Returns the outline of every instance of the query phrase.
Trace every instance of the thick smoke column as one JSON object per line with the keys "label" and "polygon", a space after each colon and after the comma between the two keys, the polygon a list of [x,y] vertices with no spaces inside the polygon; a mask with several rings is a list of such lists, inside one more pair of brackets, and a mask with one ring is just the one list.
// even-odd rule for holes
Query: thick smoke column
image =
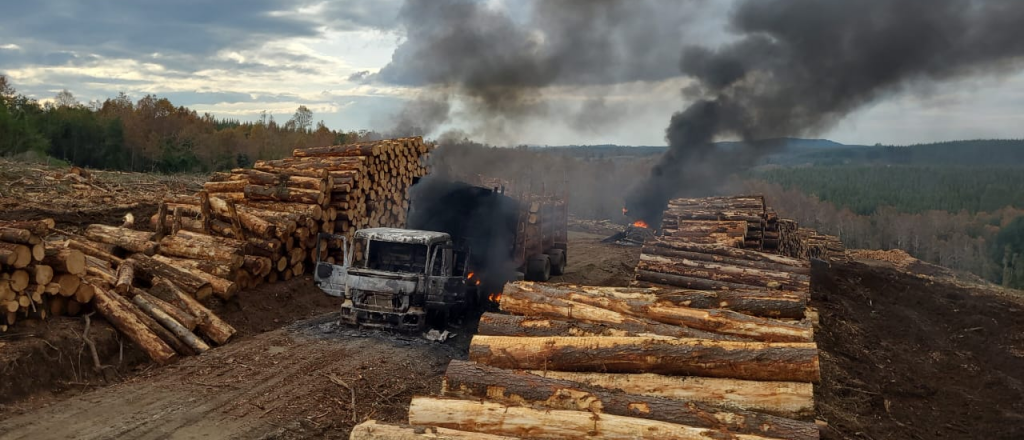
{"label": "thick smoke column", "polygon": [[749,164],[754,154],[716,152],[710,143],[718,137],[733,136],[751,140],[810,134],[830,127],[853,110],[919,82],[928,83],[978,74],[1000,74],[1020,66],[1024,50],[1021,27],[1024,22],[1024,2],[1012,0],[973,1],[965,0],[870,0],[844,1],[794,0],[749,0],[739,4],[730,21],[741,39],[715,50],[693,46],[684,50],[680,66],[683,73],[697,80],[697,85],[686,92],[695,101],[686,109],[673,115],[665,134],[670,148],[647,180],[635,189],[626,203],[631,215],[657,225],[668,200],[689,188],[707,188],[710,179]]}
{"label": "thick smoke column", "polygon": [[[378,73],[366,76],[366,80],[402,85],[425,87],[429,91],[397,116],[395,131],[405,134],[428,134],[452,116],[475,122],[474,131],[501,136],[510,123],[518,123],[529,117],[544,117],[548,109],[541,90],[552,86],[572,89],[579,95],[581,87],[643,81],[656,81],[678,76],[675,61],[694,14],[693,2],[676,0],[607,0],[509,1],[505,10],[479,0],[406,0],[398,16],[407,38],[393,53],[391,62]],[[578,118],[608,117],[615,111],[597,96],[588,96],[580,115],[554,113],[572,126],[587,129],[593,126]],[[458,100],[465,108],[459,115],[450,114],[453,100]]]}

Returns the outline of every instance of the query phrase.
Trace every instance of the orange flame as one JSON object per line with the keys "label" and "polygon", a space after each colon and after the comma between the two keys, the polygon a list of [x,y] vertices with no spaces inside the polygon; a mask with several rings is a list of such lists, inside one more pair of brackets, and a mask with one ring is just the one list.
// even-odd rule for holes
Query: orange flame
{"label": "orange flame", "polygon": [[500,303],[501,298],[503,293],[499,292],[497,293],[493,293],[488,296],[488,299],[492,302],[496,303]]}
{"label": "orange flame", "polygon": [[467,279],[471,279],[473,278],[475,273],[473,272],[469,272],[468,276],[467,274]]}
{"label": "orange flame", "polygon": [[633,226],[643,228],[649,228],[649,225],[645,222],[642,220],[638,220],[632,224]]}

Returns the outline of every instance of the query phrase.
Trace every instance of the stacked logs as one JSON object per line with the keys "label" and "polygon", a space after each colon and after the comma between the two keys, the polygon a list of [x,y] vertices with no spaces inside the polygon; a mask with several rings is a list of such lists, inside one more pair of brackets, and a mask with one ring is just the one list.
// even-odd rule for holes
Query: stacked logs
{"label": "stacked logs", "polygon": [[[714,299],[700,297],[708,292],[660,289],[615,288],[518,282],[505,285],[499,307],[512,315],[485,313],[470,346],[469,361],[453,360],[446,371],[440,397],[413,397],[408,421],[417,427],[388,426],[370,422],[356,427],[351,439],[393,438],[404,435],[414,439],[417,432],[429,432],[451,438],[579,438],[587,436],[623,438],[775,438],[816,439],[819,435],[814,416],[813,385],[819,378],[817,351],[809,324],[748,315],[728,310],[701,308],[715,305]],[[769,298],[747,302],[748,309],[770,310],[779,307]]]}
{"label": "stacked logs", "polygon": [[84,305],[92,301],[96,288],[96,281],[87,274],[86,257],[81,251],[43,241],[55,224],[51,218],[45,220],[0,222],[0,331],[6,331],[21,319],[46,319],[50,316],[75,315],[81,313]]}
{"label": "stacked logs", "polygon": [[413,180],[426,174],[424,155],[430,152],[430,145],[416,137],[294,150],[292,158],[257,161],[253,169],[235,169],[228,173],[216,173],[196,196],[167,198],[151,220],[159,241],[159,254],[175,264],[228,280],[229,284],[214,285],[214,294],[227,300],[239,289],[299,276],[309,270],[318,258],[333,263],[337,256],[328,253],[328,249],[338,249],[337,244],[318,239],[320,232],[345,235],[350,239],[358,228],[404,225],[408,201],[407,190]]}
{"label": "stacked logs", "polygon": [[740,197],[688,198],[674,199],[670,201],[662,219],[662,228],[664,236],[677,237],[695,243],[714,244],[760,250],[763,248],[768,216],[763,196],[738,196]]}

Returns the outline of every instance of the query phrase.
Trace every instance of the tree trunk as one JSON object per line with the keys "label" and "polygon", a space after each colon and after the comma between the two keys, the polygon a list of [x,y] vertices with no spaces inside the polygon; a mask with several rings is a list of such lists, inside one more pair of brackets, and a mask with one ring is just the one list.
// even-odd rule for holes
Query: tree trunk
{"label": "tree trunk", "polygon": [[150,315],[143,311],[129,299],[114,293],[107,292],[113,295],[114,299],[120,303],[124,309],[129,311],[134,314],[139,321],[143,323],[151,331],[178,354],[187,355],[192,355],[196,354],[189,346],[182,341],[169,330],[163,326]]}
{"label": "tree trunk", "polygon": [[94,224],[88,226],[85,231],[86,238],[103,243],[112,244],[131,252],[143,253],[152,256],[156,251],[157,244],[152,241],[154,234],[150,232],[136,231],[124,228]]}
{"label": "tree trunk", "polygon": [[364,143],[318,147],[302,148],[293,150],[293,157],[336,157],[359,156],[376,156],[380,155],[382,147],[380,142],[367,142]]}
{"label": "tree trunk", "polygon": [[[119,266],[124,260],[112,254],[114,246],[97,243],[83,239],[69,239],[66,244],[66,247],[77,250],[86,255],[91,256],[110,263],[115,266]],[[105,246],[110,248],[105,250]]]}
{"label": "tree trunk", "polygon": [[233,221],[234,217],[246,229],[261,237],[270,238],[276,234],[276,226],[269,221],[258,216],[241,209],[236,208],[232,210],[230,201],[215,197],[210,197],[210,205],[214,214],[229,221]]}
{"label": "tree trunk", "polygon": [[615,374],[601,373],[546,371],[535,370],[530,373],[552,378],[571,381],[611,390],[620,390],[625,393],[685,400],[691,400],[729,408],[756,411],[788,418],[806,420],[814,419],[815,410],[812,384],[803,382],[753,381],[731,379],[658,375],[654,374]]}
{"label": "tree trunk", "polygon": [[142,296],[148,301],[161,309],[165,313],[169,315],[179,323],[190,331],[194,331],[198,323],[196,317],[178,307],[152,295],[144,290],[136,288],[131,288],[129,296],[133,299],[137,296]]}
{"label": "tree trunk", "polygon": [[658,421],[606,414],[597,417],[588,411],[538,409],[516,406],[509,406],[489,401],[418,397],[413,397],[409,411],[409,423],[416,425],[423,425],[526,438],[565,439],[594,438],[617,439],[707,439],[756,440],[769,438],[755,435],[739,435],[712,430]]}
{"label": "tree trunk", "polygon": [[649,243],[644,247],[656,247],[705,254],[721,255],[721,256],[752,261],[767,262],[800,268],[804,268],[809,270],[809,262],[805,260],[801,260],[783,256],[748,250],[730,247],[696,244],[678,240],[674,240],[667,238],[663,238]]}
{"label": "tree trunk", "polygon": [[32,234],[41,238],[45,237],[55,226],[55,221],[51,218],[45,218],[47,219],[18,221],[4,221],[0,222],[0,226],[8,228],[23,229],[30,231]]}
{"label": "tree trunk", "polygon": [[241,267],[243,259],[242,245],[236,246],[229,246],[207,235],[203,240],[187,234],[195,234],[180,230],[178,234],[165,237],[160,242],[162,254],[170,256],[218,262],[226,264],[235,269]]}
{"label": "tree trunk", "polygon": [[563,320],[492,313],[484,313],[480,319],[477,334],[492,336],[514,336],[525,337],[558,336],[628,336],[672,337],[648,333],[626,330],[605,324],[593,324],[577,321]]}
{"label": "tree trunk", "polygon": [[54,277],[54,270],[49,266],[40,264],[40,265],[29,266],[25,268],[28,273],[35,284],[42,285],[50,284]]}
{"label": "tree trunk", "polygon": [[178,307],[197,318],[197,326],[203,334],[218,345],[223,345],[237,331],[208,309],[193,298],[165,279],[156,278],[150,291],[152,295]]}
{"label": "tree trunk", "polygon": [[139,308],[154,318],[158,323],[162,325],[196,353],[200,354],[206,351],[210,348],[207,344],[197,337],[188,329],[156,305],[146,299],[146,295],[136,295],[132,300]]}
{"label": "tree trunk", "polygon": [[649,319],[666,324],[675,325],[754,340],[772,342],[806,342],[813,341],[813,332],[810,324],[791,323],[772,319],[751,316],[727,310],[713,310],[689,308],[663,302],[654,302],[629,298],[629,295],[597,292],[588,292],[576,286],[568,285],[547,285],[524,282],[506,284],[502,298],[507,296],[516,297],[523,292],[594,306],[642,319]]}
{"label": "tree trunk", "polygon": [[678,287],[687,289],[710,290],[734,290],[747,291],[758,288],[758,286],[728,282],[711,280],[680,275],[663,273],[647,270],[641,263],[636,270],[636,280],[638,281],[668,286]]}
{"label": "tree trunk", "polygon": [[194,269],[193,274],[197,271],[201,272],[221,278],[227,278],[231,276],[233,271],[228,265],[221,263],[202,260],[195,260],[191,259],[170,257],[162,255],[154,255],[152,258],[163,263],[185,269]]}
{"label": "tree trunk", "polygon": [[30,231],[25,229],[4,227],[0,225],[0,241],[28,245],[40,244],[41,240],[39,236],[35,235]]}
{"label": "tree trunk", "polygon": [[265,200],[309,204],[322,205],[325,197],[324,192],[320,191],[282,187],[274,187],[251,185],[245,187],[244,195],[246,199],[257,200]]}
{"label": "tree trunk", "polygon": [[23,268],[29,265],[33,259],[32,250],[28,246],[19,244],[0,242],[0,263],[16,268]]}
{"label": "tree trunk", "polygon": [[566,380],[544,377],[520,371],[507,370],[454,359],[447,368],[442,385],[442,395],[449,397],[486,399],[509,405],[525,405],[561,410],[574,410],[663,421],[742,434],[751,434],[790,439],[818,439],[818,429],[814,424],[743,410],[722,408],[698,401],[674,399],[615,391]]}
{"label": "tree trunk", "polygon": [[721,341],[688,338],[674,340],[645,337],[559,337],[528,338],[476,335],[471,342],[469,360],[502,368],[511,368],[622,373],[652,373],[674,375],[688,375],[756,380],[817,382],[819,377],[817,348],[814,343],[780,343]]}
{"label": "tree trunk", "polygon": [[116,273],[115,291],[119,294],[123,295],[127,295],[133,284],[135,276],[134,265],[130,262],[128,262],[119,266]]}
{"label": "tree trunk", "polygon": [[712,262],[664,257],[655,255],[641,254],[639,267],[649,271],[687,276],[706,279],[768,288],[801,291],[809,291],[810,285],[809,276],[794,273],[780,272]]}
{"label": "tree trunk", "polygon": [[616,331],[637,334],[714,339],[721,340],[745,340],[745,338],[715,333],[684,327],[659,323],[648,319],[627,316],[615,311],[582,303],[553,298],[525,290],[519,289],[502,295],[500,301],[500,308],[504,311],[515,314],[584,322],[584,323],[608,326]]}
{"label": "tree trunk", "polygon": [[810,270],[809,266],[794,266],[776,263],[769,261],[754,261],[746,259],[729,257],[712,253],[692,252],[677,250],[671,248],[651,245],[645,245],[642,250],[642,254],[653,255],[698,261],[702,261],[718,263],[734,266],[739,266],[765,270],[798,274],[803,275],[810,275]]}
{"label": "tree trunk", "polygon": [[72,249],[65,248],[61,249],[47,248],[42,263],[52,267],[55,272],[72,274],[77,275],[84,275],[86,272],[85,256],[82,252]]}
{"label": "tree trunk", "polygon": [[151,359],[160,364],[165,364],[174,359],[177,355],[172,349],[150,330],[130,311],[125,309],[123,305],[113,297],[117,294],[100,291],[94,296],[93,303],[97,310],[103,317],[144,351]]}
{"label": "tree trunk", "polygon": [[474,432],[460,431],[443,428],[431,427],[398,426],[378,423],[374,420],[369,420],[353,427],[349,440],[422,440],[426,439],[439,440],[516,440],[516,437],[499,436]]}
{"label": "tree trunk", "polygon": [[189,269],[171,265],[141,254],[136,254],[125,261],[131,261],[137,271],[136,276],[142,276],[146,281],[151,281],[155,278],[161,278],[174,283],[186,292],[202,302],[212,294],[212,288],[209,282]]}
{"label": "tree trunk", "polygon": [[248,201],[245,206],[257,209],[289,213],[293,213],[320,220],[323,216],[323,208],[319,205],[297,204],[269,201]]}

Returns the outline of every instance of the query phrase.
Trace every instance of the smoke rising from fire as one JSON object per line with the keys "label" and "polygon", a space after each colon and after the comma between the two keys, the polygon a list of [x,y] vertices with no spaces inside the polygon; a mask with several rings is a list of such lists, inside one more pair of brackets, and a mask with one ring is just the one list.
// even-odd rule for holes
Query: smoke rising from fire
{"label": "smoke rising from fire", "polygon": [[815,0],[750,0],[740,3],[731,15],[731,25],[741,38],[718,49],[690,46],[683,50],[680,71],[698,82],[684,92],[693,103],[672,117],[665,136],[670,148],[646,181],[636,187],[626,202],[631,215],[656,224],[668,200],[689,188],[707,189],[720,176],[749,164],[764,147],[755,145],[746,151],[717,152],[710,142],[723,136],[752,140],[819,133],[835,124],[850,112],[908,87],[972,75],[1005,73],[1019,66],[1024,56],[1024,41],[1019,30],[1024,20],[1024,1],[902,0],[819,1]]}
{"label": "smoke rising from fire", "polygon": [[[389,64],[376,74],[367,76],[366,80],[425,88],[430,92],[409,105],[421,109],[442,108],[445,112],[424,112],[407,108],[396,118],[394,131],[404,134],[429,134],[452,117],[468,123],[471,134],[503,140],[508,132],[520,129],[520,123],[529,118],[556,117],[577,130],[594,130],[594,119],[614,120],[616,109],[600,96],[587,95],[586,87],[641,81],[656,81],[679,76],[675,60],[696,14],[695,1],[663,0],[580,0],[509,2],[505,8],[495,6],[493,2],[470,0],[407,0],[398,14],[406,38],[395,51]],[[551,87],[582,100],[576,115],[550,109]],[[454,111],[454,101],[459,103],[460,111]]]}

